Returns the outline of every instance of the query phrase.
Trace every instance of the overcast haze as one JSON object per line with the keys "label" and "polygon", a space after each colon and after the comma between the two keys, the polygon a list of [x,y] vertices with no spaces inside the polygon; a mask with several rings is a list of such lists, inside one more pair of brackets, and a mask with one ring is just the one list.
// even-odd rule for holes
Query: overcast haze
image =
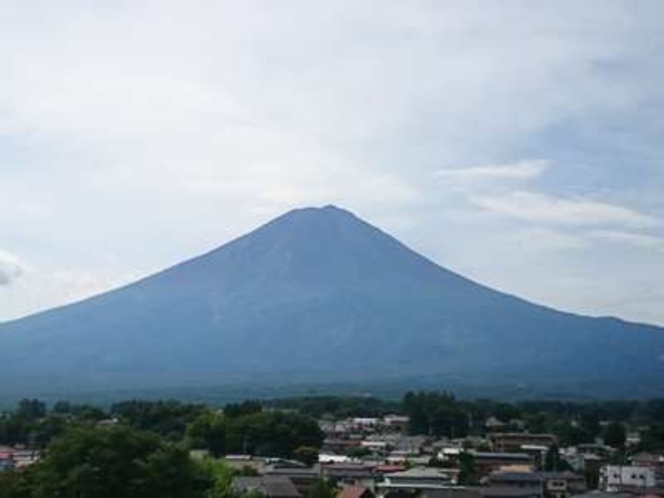
{"label": "overcast haze", "polygon": [[102,291],[209,250],[294,207],[334,203],[356,213],[442,265],[498,289],[565,310],[664,324],[664,4],[659,1],[478,2],[420,1],[147,2],[143,1],[0,1],[0,322]]}

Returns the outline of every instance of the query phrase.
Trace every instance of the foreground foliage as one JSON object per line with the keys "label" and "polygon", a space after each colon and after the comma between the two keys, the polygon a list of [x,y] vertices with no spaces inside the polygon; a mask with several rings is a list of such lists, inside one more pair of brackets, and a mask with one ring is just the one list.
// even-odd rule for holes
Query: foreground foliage
{"label": "foreground foliage", "polygon": [[189,457],[188,451],[184,448],[164,441],[154,434],[137,431],[127,426],[109,427],[76,427],[54,440],[43,459],[25,472],[3,475],[1,498],[57,498],[64,497],[91,498],[184,498],[205,497],[204,492],[210,485],[209,479]]}

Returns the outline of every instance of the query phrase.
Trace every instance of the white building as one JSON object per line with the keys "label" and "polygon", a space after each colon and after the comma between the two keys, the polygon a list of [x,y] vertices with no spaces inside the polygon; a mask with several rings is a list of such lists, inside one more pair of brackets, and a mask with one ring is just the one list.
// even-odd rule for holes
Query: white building
{"label": "white building", "polygon": [[633,489],[643,489],[655,487],[656,483],[654,469],[642,466],[631,466],[609,465],[602,467],[600,474],[600,482],[602,489],[608,492],[616,492]]}

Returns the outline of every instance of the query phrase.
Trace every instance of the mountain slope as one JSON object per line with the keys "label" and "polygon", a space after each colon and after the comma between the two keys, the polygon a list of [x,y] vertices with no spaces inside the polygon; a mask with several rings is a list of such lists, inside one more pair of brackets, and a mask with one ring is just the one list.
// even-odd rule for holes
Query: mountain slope
{"label": "mountain slope", "polygon": [[577,381],[614,386],[616,394],[645,386],[648,393],[664,393],[664,329],[627,323],[616,319],[582,317],[552,310],[488,289],[451,272],[418,255],[393,238],[343,210],[330,206],[295,210],[218,249],[123,288],[75,304],[0,325],[0,391],[108,389],[206,385],[231,381],[273,382],[392,379],[445,375],[466,378],[489,385],[499,380],[518,383],[573,384]]}

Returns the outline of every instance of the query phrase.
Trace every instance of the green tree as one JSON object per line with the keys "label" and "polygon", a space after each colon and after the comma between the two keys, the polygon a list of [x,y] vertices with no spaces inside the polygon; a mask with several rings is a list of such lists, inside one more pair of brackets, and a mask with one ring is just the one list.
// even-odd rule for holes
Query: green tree
{"label": "green tree", "polygon": [[180,403],[174,400],[162,401],[132,400],[114,404],[111,409],[111,415],[119,418],[139,430],[148,430],[175,441],[180,440],[184,435],[188,424],[206,410],[205,406]]}
{"label": "green tree", "polygon": [[459,456],[459,468],[460,470],[458,478],[458,485],[477,485],[479,477],[474,456],[468,452],[462,452]]}
{"label": "green tree", "polygon": [[209,480],[210,484],[209,489],[205,498],[233,498],[235,494],[231,488],[232,480],[239,472],[232,468],[225,462],[219,459],[206,458],[198,464],[205,477]]}
{"label": "green tree", "polygon": [[181,447],[161,442],[156,435],[138,432],[123,426],[103,428],[89,426],[72,429],[52,442],[44,459],[31,467],[27,473],[32,498],[74,497],[79,498],[185,498],[203,497],[203,491],[195,465],[189,458],[188,452]]}
{"label": "green tree", "polygon": [[339,490],[332,482],[326,479],[321,478],[316,481],[312,487],[308,495],[308,498],[336,498]]}
{"label": "green tree", "polygon": [[425,393],[421,392],[416,393],[412,392],[408,392],[404,397],[402,403],[406,414],[409,418],[409,432],[412,434],[427,434],[429,429],[426,409],[425,404],[426,400]]}
{"label": "green tree", "polygon": [[458,437],[465,437],[468,433],[469,427],[468,406],[456,401],[453,395],[444,392],[420,392],[416,393],[410,392],[405,395],[402,402],[404,412],[409,416],[410,422],[409,431],[413,434],[423,434],[435,436]]}
{"label": "green tree", "polygon": [[35,399],[22,399],[20,402],[16,412],[16,416],[30,422],[38,420],[46,416],[47,410],[45,402]]}
{"label": "green tree", "polygon": [[568,420],[564,420],[554,425],[553,432],[558,438],[562,446],[576,446],[579,444],[592,442],[593,439],[588,431],[580,424],[574,424]]}
{"label": "green tree", "polygon": [[240,403],[227,404],[224,408],[224,414],[228,417],[232,418],[257,413],[262,411],[262,406],[260,402],[255,400],[246,400]]}
{"label": "green tree", "polygon": [[187,436],[191,441],[191,445],[197,448],[203,448],[208,449],[213,456],[218,457],[224,455],[226,451],[226,421],[223,415],[211,412],[206,412],[197,417],[187,428]]}
{"label": "green tree", "polygon": [[620,449],[624,447],[626,440],[626,432],[625,427],[622,423],[613,421],[609,423],[606,427],[604,431],[604,443],[614,448]]}
{"label": "green tree", "polygon": [[594,413],[585,413],[581,418],[580,423],[580,427],[587,432],[588,436],[589,442],[594,442],[595,438],[599,435],[601,431],[601,427],[599,417]]}
{"label": "green tree", "polygon": [[318,448],[305,446],[301,446],[294,450],[294,458],[308,466],[311,466],[318,462],[319,454]]}
{"label": "green tree", "polygon": [[296,448],[303,446],[318,448],[322,445],[323,433],[315,420],[295,413],[269,412],[265,411],[242,416],[235,418],[227,419],[226,450],[231,453],[245,453],[266,456],[273,456],[291,458]]}
{"label": "green tree", "polygon": [[352,447],[348,448],[345,452],[348,457],[360,459],[367,456],[371,454],[371,450],[365,447],[358,446],[360,447]]}
{"label": "green tree", "polygon": [[58,414],[69,414],[73,412],[73,405],[69,401],[63,400],[59,400],[54,404],[52,408],[52,412]]}
{"label": "green tree", "polygon": [[32,498],[31,492],[24,475],[12,472],[0,472],[0,498]]}
{"label": "green tree", "polygon": [[654,423],[650,425],[643,435],[642,440],[639,446],[638,450],[652,452],[664,450],[664,422],[662,423]]}

